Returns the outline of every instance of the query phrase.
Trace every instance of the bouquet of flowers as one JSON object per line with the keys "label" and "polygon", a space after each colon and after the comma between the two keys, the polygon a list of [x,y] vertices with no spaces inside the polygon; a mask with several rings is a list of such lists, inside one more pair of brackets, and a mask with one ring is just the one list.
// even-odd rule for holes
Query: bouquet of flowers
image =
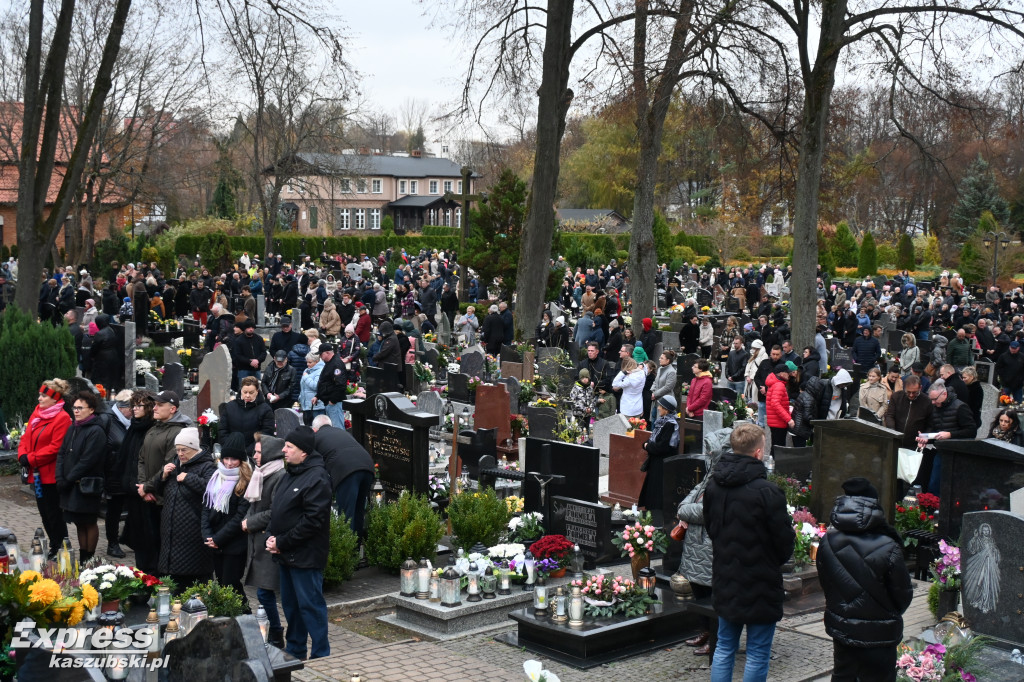
{"label": "bouquet of flowers", "polygon": [[58,576],[52,576],[45,569],[43,574],[32,570],[0,574],[0,610],[4,615],[4,622],[12,625],[26,618],[33,620],[40,627],[62,626],[75,626],[84,618],[85,614],[99,603],[99,595],[93,586]]}
{"label": "bouquet of flowers", "polygon": [[191,364],[192,349],[181,348],[176,351],[179,358],[179,362],[182,364],[185,369],[190,369]]}
{"label": "bouquet of flowers", "polygon": [[982,637],[974,637],[956,644],[945,643],[924,645],[920,640],[912,646],[905,643],[899,644],[897,664],[897,682],[977,682],[977,677],[969,669],[974,667],[977,654],[985,644],[986,640]]}
{"label": "bouquet of flowers", "polygon": [[570,586],[580,586],[585,600],[584,612],[587,616],[604,618],[619,614],[629,617],[636,617],[644,614],[652,604],[659,603],[646,590],[639,587],[632,580],[619,576],[608,578],[604,575],[590,576],[582,583],[577,580],[571,582]]}
{"label": "bouquet of flowers", "polygon": [[134,363],[135,369],[136,374],[140,374],[152,369],[152,365],[149,361],[140,359],[136,359]]}
{"label": "bouquet of flowers", "polygon": [[478,389],[482,382],[479,376],[474,376],[467,381],[467,386],[468,390],[474,391]]}
{"label": "bouquet of flowers", "polygon": [[1011,406],[1016,404],[1013,400],[1012,396],[1007,394],[1001,394],[998,399],[1000,406]]}
{"label": "bouquet of flowers", "polygon": [[[917,505],[911,505],[897,504],[894,526],[904,536],[908,531],[923,530],[933,533],[937,525],[935,513],[939,506],[939,498],[927,493],[917,494]],[[913,537],[904,537],[905,546],[912,546],[917,544],[917,539]]]}
{"label": "bouquet of flowers", "polygon": [[756,416],[756,410],[748,407],[743,396],[738,395],[735,403],[723,399],[717,403],[719,411],[723,413],[723,426],[727,428],[731,427],[736,419],[747,420]]}
{"label": "bouquet of flowers", "polygon": [[417,361],[414,365],[414,374],[416,379],[421,382],[431,384],[435,383],[435,376],[431,368],[425,365],[421,362]]}
{"label": "bouquet of flowers", "polygon": [[550,407],[554,408],[558,405],[551,399],[539,398],[534,404],[534,406],[541,407]]}
{"label": "bouquet of flowers", "polygon": [[556,561],[559,567],[564,567],[568,566],[571,560],[574,544],[563,535],[553,534],[551,535],[546,535],[532,544],[529,549],[536,559],[552,559]]}
{"label": "bouquet of flowers", "polygon": [[961,583],[961,561],[960,548],[941,539],[938,544],[940,554],[938,559],[933,562],[930,569],[933,577],[933,583],[939,585],[942,590],[959,590]]}
{"label": "bouquet of flowers", "polygon": [[646,430],[647,426],[647,422],[643,419],[638,417],[632,417],[627,419],[627,433],[630,433],[636,430]]}
{"label": "bouquet of flowers", "polygon": [[199,425],[209,427],[210,437],[213,442],[217,441],[219,417],[213,410],[212,408],[208,408],[199,416],[198,421]]}
{"label": "bouquet of flowers", "polygon": [[645,555],[657,551],[664,552],[667,547],[667,537],[662,531],[653,525],[653,521],[649,512],[644,512],[634,524],[626,526],[622,533],[614,536],[612,540],[613,544],[620,549],[622,556],[628,556],[631,560],[636,554]]}
{"label": "bouquet of flowers", "polygon": [[99,591],[104,601],[124,600],[135,594],[151,594],[154,588],[162,583],[155,577],[145,573],[136,568],[125,565],[104,564],[93,568],[83,570],[79,576],[80,585],[89,585]]}
{"label": "bouquet of flowers", "polygon": [[542,523],[543,514],[539,512],[529,512],[513,518],[508,522],[509,535],[511,539],[522,540],[542,537],[544,530]]}
{"label": "bouquet of flowers", "polygon": [[803,566],[814,560],[816,552],[811,549],[819,542],[825,531],[817,525],[813,516],[809,511],[802,509],[793,513],[795,535],[794,554],[793,552],[794,562],[797,566]]}
{"label": "bouquet of flowers", "polygon": [[506,505],[511,513],[519,513],[523,511],[524,506],[524,502],[523,498],[515,496],[509,496],[505,498]]}
{"label": "bouquet of flowers", "polygon": [[528,436],[528,420],[523,414],[514,414],[510,416],[510,430],[514,433],[518,430],[520,436]]}
{"label": "bouquet of flowers", "polygon": [[517,559],[521,562],[526,550],[525,546],[520,543],[503,543],[488,548],[488,553],[493,563],[499,563],[503,560],[507,560],[512,561]]}
{"label": "bouquet of flowers", "polygon": [[449,498],[450,494],[450,484],[448,479],[433,475],[428,476],[428,486],[430,490],[430,501],[436,501]]}

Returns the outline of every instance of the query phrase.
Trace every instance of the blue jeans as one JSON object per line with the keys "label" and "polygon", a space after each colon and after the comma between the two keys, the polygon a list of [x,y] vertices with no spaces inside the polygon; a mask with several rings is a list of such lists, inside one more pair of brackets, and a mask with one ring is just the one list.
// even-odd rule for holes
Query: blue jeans
{"label": "blue jeans", "polygon": [[326,404],[326,414],[331,420],[333,426],[340,429],[345,429],[345,422],[344,407],[342,402],[331,404]]}
{"label": "blue jeans", "polygon": [[735,382],[729,381],[728,383],[730,388],[734,390],[737,394],[737,397],[745,395],[744,394],[746,383],[744,379],[743,381]]}
{"label": "blue jeans", "polygon": [[940,454],[936,454],[933,459],[933,463],[928,484],[927,492],[937,496],[940,494],[941,475],[942,463]]}
{"label": "blue jeans", "polygon": [[253,376],[260,380],[261,373],[259,369],[238,369],[237,372],[237,377],[239,384],[245,377]]}
{"label": "blue jeans", "polygon": [[261,588],[257,588],[256,594],[259,604],[263,606],[267,614],[270,628],[279,629],[282,627],[279,613],[277,603],[276,593],[272,590]]}
{"label": "blue jeans", "polygon": [[282,606],[287,622],[286,651],[300,660],[306,659],[306,647],[307,637],[312,640],[311,659],[330,656],[330,647],[327,634],[328,627],[326,603],[322,593],[323,577],[323,570],[294,568],[280,565],[280,590]]}
{"label": "blue jeans", "polygon": [[758,409],[757,420],[758,425],[762,427],[762,428],[766,426],[766,404],[764,401],[764,397],[760,397],[762,398],[757,405]]}
{"label": "blue jeans", "polygon": [[735,656],[738,650],[740,634],[743,628],[747,628],[746,662],[744,671],[743,682],[763,682],[767,679],[770,660],[771,647],[774,635],[776,624],[750,624],[734,623],[719,617],[718,641],[712,665],[711,682],[731,682],[733,678],[733,671]]}
{"label": "blue jeans", "polygon": [[343,479],[337,486],[335,490],[336,507],[339,514],[344,513],[353,531],[361,535],[363,530],[366,502],[370,490],[374,481],[374,472],[362,470],[352,473]]}

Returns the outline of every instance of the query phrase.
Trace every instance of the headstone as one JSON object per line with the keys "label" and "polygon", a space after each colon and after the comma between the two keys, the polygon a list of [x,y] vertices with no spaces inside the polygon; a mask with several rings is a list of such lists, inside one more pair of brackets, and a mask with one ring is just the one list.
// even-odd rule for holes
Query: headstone
{"label": "headstone", "polygon": [[550,347],[541,347],[536,350],[536,357],[538,365],[542,368],[545,363],[550,361],[551,358],[558,358],[561,354],[561,349]]}
{"label": "headstone", "polygon": [[833,348],[832,363],[833,369],[843,368],[849,371],[853,369],[853,362],[850,350],[837,344]]}
{"label": "headstone", "polygon": [[496,429],[478,429],[474,430],[461,430],[458,436],[458,455],[464,469],[468,471],[471,480],[479,480],[479,462],[481,457],[486,456],[492,457],[497,461]]}
{"label": "headstone", "polygon": [[[679,502],[707,475],[707,464],[704,456],[676,455],[662,459],[662,475],[660,481],[663,505],[661,509],[655,511],[655,516],[661,516],[660,523],[667,534],[675,524],[675,515]],[[681,543],[670,539],[668,549],[662,560],[663,573],[670,574],[675,572],[679,565],[682,547]]]}
{"label": "headstone", "polygon": [[265,297],[263,294],[256,294],[256,317],[255,324],[260,327],[266,326],[265,309],[266,311]]}
{"label": "headstone", "polygon": [[460,372],[455,374],[450,374],[448,378],[448,390],[451,400],[465,403],[469,403],[469,395],[468,382],[471,377],[468,375]]}
{"label": "headstone", "polygon": [[[720,430],[724,428],[724,415],[720,412],[713,410],[705,410],[703,413],[703,434],[709,434]],[[705,448],[703,454],[708,454]]]}
{"label": "headstone", "polygon": [[677,358],[677,381],[683,383],[690,384],[694,377],[692,367],[702,357],[696,354],[687,354]]}
{"label": "headstone", "polygon": [[422,362],[432,370],[437,376],[439,369],[439,353],[435,347],[433,348],[429,348],[423,352],[422,358]]}
{"label": "headstone", "polygon": [[423,391],[418,394],[416,405],[419,411],[432,414],[438,416],[438,426],[443,425],[444,403],[437,391]]}
{"label": "headstone", "polygon": [[807,481],[810,477],[813,466],[814,454],[814,447],[795,447],[791,448],[780,446],[775,448],[775,473],[794,478],[801,481]]}
{"label": "headstone", "polygon": [[516,414],[520,413],[519,396],[521,385],[519,379],[514,376],[505,376],[501,381],[507,388],[509,399],[509,409],[512,414]]}
{"label": "headstone", "polygon": [[483,354],[477,351],[466,351],[462,353],[460,363],[460,372],[471,377],[478,377],[482,376],[485,362],[485,358]]}
{"label": "headstone", "polygon": [[477,398],[474,422],[478,429],[497,429],[497,443],[505,443],[511,436],[509,399],[506,386],[500,384],[481,384],[477,390]]}
{"label": "headstone", "polygon": [[621,414],[615,414],[611,416],[595,422],[592,429],[594,446],[598,448],[601,453],[606,456],[610,454],[610,436],[613,434],[623,435],[626,433],[628,424],[627,418]]}
{"label": "headstone", "polygon": [[558,425],[557,413],[554,408],[546,407],[542,407],[528,406],[526,412],[529,425],[529,432],[531,437],[539,439],[550,440],[554,440]]}
{"label": "headstone", "polygon": [[186,318],[183,322],[183,347],[188,348],[197,348],[201,346],[200,342],[201,326],[199,322],[195,320]]}
{"label": "headstone", "polygon": [[984,383],[991,384],[994,377],[993,367],[993,363],[986,361],[978,361],[975,365],[975,369],[977,372],[979,382]]}
{"label": "headstone", "polygon": [[390,363],[384,363],[379,367],[368,366],[364,373],[365,392],[368,397],[383,393],[397,392],[399,388],[399,373],[398,366]]}
{"label": "headstone", "polygon": [[169,346],[165,346],[163,349],[163,365],[174,362],[178,362],[179,359],[176,351],[173,347]]}
{"label": "headstone", "polygon": [[573,367],[559,366],[557,394],[560,396],[567,397],[571,391],[575,382],[575,371]]}
{"label": "headstone", "polygon": [[620,554],[611,541],[611,507],[607,505],[560,496],[553,496],[551,507],[551,518],[547,520],[549,524],[549,533],[562,535],[579,546],[584,558],[584,569],[593,569],[596,564],[614,559]]}
{"label": "headstone", "polygon": [[179,398],[183,397],[185,391],[184,387],[185,371],[183,365],[175,360],[175,361],[164,364],[163,389],[174,391]]}
{"label": "headstone", "polygon": [[197,418],[197,398],[190,396],[182,399],[178,411],[181,415],[182,414],[194,422]]}
{"label": "headstone", "polygon": [[276,426],[276,434],[278,438],[284,438],[296,428],[302,424],[300,416],[292,408],[279,408],[274,411]]}
{"label": "headstone", "polygon": [[525,511],[541,511],[542,507],[539,499],[540,489],[538,482],[528,472],[542,472],[542,450],[545,445],[550,446],[550,473],[565,476],[564,482],[547,484],[546,492],[549,500],[554,494],[594,503],[598,503],[600,466],[600,454],[596,448],[554,441],[546,441],[533,437],[533,421],[530,420],[531,435],[526,438],[525,461],[521,470],[528,473],[523,485]]}
{"label": "headstone", "polygon": [[[211,407],[215,407],[229,400],[232,375],[232,367],[229,351],[225,345],[220,345],[204,356],[199,366],[200,401],[197,407],[200,413]],[[208,386],[209,390],[208,398],[204,400],[203,388]]]}
{"label": "headstone", "polygon": [[151,371],[147,371],[143,373],[144,385],[146,389],[155,395],[160,392],[160,381]]}
{"label": "headstone", "polygon": [[880,505],[892,523],[896,500],[896,470],[903,433],[857,419],[817,420],[812,422],[814,429],[814,459],[813,463],[811,511],[818,519],[829,518],[836,497],[843,495],[842,483],[850,477],[860,476],[869,479],[879,492]]}
{"label": "headstone", "polygon": [[500,359],[501,363],[510,362],[518,363],[522,362],[522,356],[515,347],[506,345],[503,344],[500,350]]}
{"label": "headstone", "polygon": [[231,680],[238,682],[258,682],[275,678],[271,656],[275,655],[265,646],[255,616],[243,615],[235,618],[210,618],[199,621],[187,635],[168,642],[163,652],[166,656],[166,668],[161,670],[160,679]]}
{"label": "headstone", "polygon": [[1011,513],[1024,518],[1024,487],[1023,487],[1012,492],[1010,496],[1010,509]]}
{"label": "headstone", "polygon": [[111,325],[122,329],[122,337],[124,352],[125,368],[124,383],[115,388],[119,390],[124,387],[133,386],[135,382],[136,336],[137,332],[135,322],[131,321],[127,321],[120,325]]}
{"label": "headstone", "polygon": [[651,434],[647,431],[635,431],[632,437],[615,433],[609,434],[609,464],[608,493],[605,499],[610,503],[617,503],[627,508],[637,502],[646,474],[639,469],[647,458],[647,453],[642,447],[649,439]]}
{"label": "headstone", "polygon": [[[974,633],[1007,642],[1019,648],[1024,644],[1024,618],[1021,614],[1024,603],[1024,543],[1024,519],[1005,511],[978,511],[964,515],[960,540],[962,580],[961,593],[964,615]],[[1024,677],[1024,666],[1019,673]]]}
{"label": "headstone", "polygon": [[1024,486],[1024,449],[998,440],[950,440],[937,441],[936,446],[941,458],[940,504],[938,533],[949,538],[959,537],[963,515],[969,512],[994,510],[1010,511],[1010,493]]}
{"label": "headstone", "polygon": [[580,347],[579,342],[574,339],[570,339],[569,343],[568,352],[570,360],[573,364],[577,363],[581,358],[583,354]]}
{"label": "headstone", "polygon": [[350,279],[357,281],[362,280],[362,264],[357,262],[351,262],[346,265],[346,270]]}
{"label": "headstone", "polygon": [[501,373],[503,377],[509,377],[522,378],[525,366],[523,363],[511,361],[502,361],[501,366]]}

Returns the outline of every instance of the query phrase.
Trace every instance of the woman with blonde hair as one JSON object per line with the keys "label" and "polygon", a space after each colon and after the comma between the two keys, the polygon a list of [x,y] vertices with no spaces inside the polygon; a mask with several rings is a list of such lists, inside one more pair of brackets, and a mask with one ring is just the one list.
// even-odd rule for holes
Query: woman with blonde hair
{"label": "woman with blonde hair", "polygon": [[248,552],[248,538],[242,526],[251,502],[244,496],[252,475],[252,470],[248,462],[244,440],[240,434],[232,434],[224,439],[216,472],[209,478],[204,495],[201,522],[202,535],[205,545],[212,554],[215,575],[220,584],[233,587],[243,597],[246,612],[250,612],[242,583]]}
{"label": "woman with blonde hair", "polygon": [[901,343],[903,350],[900,355],[899,362],[901,371],[904,375],[909,373],[913,365],[921,360],[920,355],[920,350],[917,346],[915,336],[911,333],[904,333],[901,339]]}
{"label": "woman with blonde hair", "polygon": [[319,355],[320,344],[321,346],[320,334],[318,330],[313,328],[310,328],[303,331],[303,334],[308,338],[307,343],[309,347],[309,352]]}
{"label": "woman with blonde hair", "polygon": [[859,393],[860,406],[868,409],[876,415],[879,419],[883,419],[887,407],[888,397],[888,393],[881,382],[882,375],[880,370],[876,367],[872,367],[867,374],[867,380],[861,385]]}
{"label": "woman with blonde hair", "polygon": [[639,365],[632,357],[625,357],[622,363],[621,369],[613,381],[613,387],[622,390],[622,395],[620,399],[620,413],[627,417],[643,417],[643,391],[646,380],[646,369],[643,365]]}
{"label": "woman with blonde hair", "polygon": [[67,536],[67,527],[61,511],[60,498],[56,478],[56,465],[58,454],[72,421],[65,407],[63,397],[69,389],[69,384],[63,379],[55,378],[43,382],[39,390],[37,405],[26,424],[18,449],[18,461],[28,474],[28,483],[33,486],[38,511],[49,540],[49,559],[54,559],[63,539]]}

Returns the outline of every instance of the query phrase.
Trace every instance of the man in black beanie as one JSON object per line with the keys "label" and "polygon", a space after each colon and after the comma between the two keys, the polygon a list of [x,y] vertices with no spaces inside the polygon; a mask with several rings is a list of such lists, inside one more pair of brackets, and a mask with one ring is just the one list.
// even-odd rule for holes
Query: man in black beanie
{"label": "man in black beanie", "polygon": [[831,514],[831,526],[820,542],[817,557],[818,574],[826,599],[825,623],[827,633],[834,639],[834,681],[888,682],[896,679],[897,646],[903,639],[903,615],[913,599],[913,587],[903,559],[902,539],[897,531],[889,525],[879,503],[877,490],[866,478],[856,477],[843,482],[844,495],[837,498]]}

